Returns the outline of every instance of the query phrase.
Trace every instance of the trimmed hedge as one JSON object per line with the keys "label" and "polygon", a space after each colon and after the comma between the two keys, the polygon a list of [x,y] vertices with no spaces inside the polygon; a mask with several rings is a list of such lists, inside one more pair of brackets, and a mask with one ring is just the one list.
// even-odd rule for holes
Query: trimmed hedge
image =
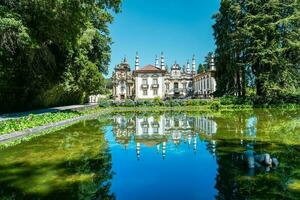
{"label": "trimmed hedge", "polygon": [[99,106],[104,108],[109,107],[126,107],[159,106],[171,107],[182,106],[207,106],[212,109],[218,109],[222,107],[238,108],[251,107],[262,107],[260,108],[269,107],[279,107],[277,106],[289,107],[290,104],[294,106],[300,105],[300,97],[296,96],[287,96],[277,99],[262,97],[253,96],[247,97],[242,97],[244,98],[233,96],[224,96],[217,99],[209,100],[198,99],[178,100],[172,99],[174,100],[168,100],[164,101],[158,98],[151,100],[133,100],[117,101],[105,99],[101,99],[99,102]]}
{"label": "trimmed hedge", "polygon": [[131,107],[150,106],[164,106],[168,107],[185,106],[197,106],[208,105],[213,101],[209,100],[192,99],[188,100],[168,100],[164,101],[158,98],[156,98],[152,100],[137,100],[135,101],[127,99],[128,100],[122,101],[117,101],[105,99],[102,99],[98,102],[100,107],[105,107],[103,108],[110,107]]}

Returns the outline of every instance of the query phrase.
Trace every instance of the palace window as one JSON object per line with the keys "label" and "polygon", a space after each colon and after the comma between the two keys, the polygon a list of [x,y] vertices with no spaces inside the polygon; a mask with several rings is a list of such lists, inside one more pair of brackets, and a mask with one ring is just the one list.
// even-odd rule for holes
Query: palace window
{"label": "palace window", "polygon": [[187,83],[183,83],[183,89],[185,90],[187,86]]}
{"label": "palace window", "polygon": [[142,81],[143,84],[148,84],[147,79],[145,78],[143,78]]}
{"label": "palace window", "polygon": [[143,133],[146,134],[148,133],[148,127],[143,127],[142,130],[143,128]]}
{"label": "palace window", "polygon": [[167,83],[166,86],[166,90],[169,90],[169,83]]}
{"label": "palace window", "polygon": [[175,119],[174,122],[174,127],[179,127],[179,120]]}
{"label": "palace window", "polygon": [[147,95],[147,90],[143,90],[143,94],[144,96]]}
{"label": "palace window", "polygon": [[157,95],[158,94],[158,90],[157,89],[153,89],[153,95]]}
{"label": "palace window", "polygon": [[169,119],[167,119],[166,122],[166,126],[169,127],[170,127],[171,123]]}
{"label": "palace window", "polygon": [[158,79],[156,78],[154,79],[153,80],[153,84],[158,84]]}

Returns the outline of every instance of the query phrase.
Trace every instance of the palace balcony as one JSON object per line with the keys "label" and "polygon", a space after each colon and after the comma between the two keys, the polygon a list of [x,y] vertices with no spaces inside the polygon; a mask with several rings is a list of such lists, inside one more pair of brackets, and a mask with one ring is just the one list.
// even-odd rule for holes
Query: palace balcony
{"label": "palace balcony", "polygon": [[174,93],[178,93],[182,92],[182,89],[176,88],[173,89]]}
{"label": "palace balcony", "polygon": [[159,88],[159,84],[153,84],[152,83],[151,88]]}
{"label": "palace balcony", "polygon": [[149,88],[149,84],[143,84],[140,86],[144,89],[148,89]]}
{"label": "palace balcony", "polygon": [[152,122],[151,124],[153,128],[159,128],[160,126],[158,122]]}

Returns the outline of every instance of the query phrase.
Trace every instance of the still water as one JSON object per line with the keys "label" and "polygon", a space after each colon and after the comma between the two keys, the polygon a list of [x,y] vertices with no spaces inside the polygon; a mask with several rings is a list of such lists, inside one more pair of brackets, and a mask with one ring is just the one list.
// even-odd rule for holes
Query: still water
{"label": "still water", "polygon": [[[268,110],[252,110],[254,111],[211,113],[182,112],[178,113],[116,113],[112,115],[78,123],[66,128],[5,149],[0,150],[0,199],[115,199],[119,200],[150,199],[277,199],[300,199],[300,111]],[[255,159],[255,168],[249,168],[249,152],[257,156],[263,156],[267,154],[272,158],[278,160],[279,164],[268,165]]]}

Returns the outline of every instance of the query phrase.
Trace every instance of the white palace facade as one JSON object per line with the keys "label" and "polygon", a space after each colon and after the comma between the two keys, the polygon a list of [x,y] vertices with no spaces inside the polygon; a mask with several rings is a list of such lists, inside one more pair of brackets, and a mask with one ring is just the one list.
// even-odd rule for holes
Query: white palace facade
{"label": "white palace facade", "polygon": [[134,70],[132,71],[125,57],[121,63],[116,66],[112,77],[113,89],[112,93],[114,99],[118,100],[131,99],[135,100],[144,99],[151,99],[158,98],[162,99],[169,98],[185,98],[190,97],[207,98],[211,98],[216,89],[215,70],[214,60],[212,59],[209,65],[209,69],[202,73],[197,74],[196,69],[196,63],[195,56],[193,56],[191,65],[188,61],[185,65],[181,66],[175,62],[169,70],[166,65],[164,55],[162,52],[160,60],[156,57],[154,66],[150,64],[140,68],[140,58],[136,53]]}

